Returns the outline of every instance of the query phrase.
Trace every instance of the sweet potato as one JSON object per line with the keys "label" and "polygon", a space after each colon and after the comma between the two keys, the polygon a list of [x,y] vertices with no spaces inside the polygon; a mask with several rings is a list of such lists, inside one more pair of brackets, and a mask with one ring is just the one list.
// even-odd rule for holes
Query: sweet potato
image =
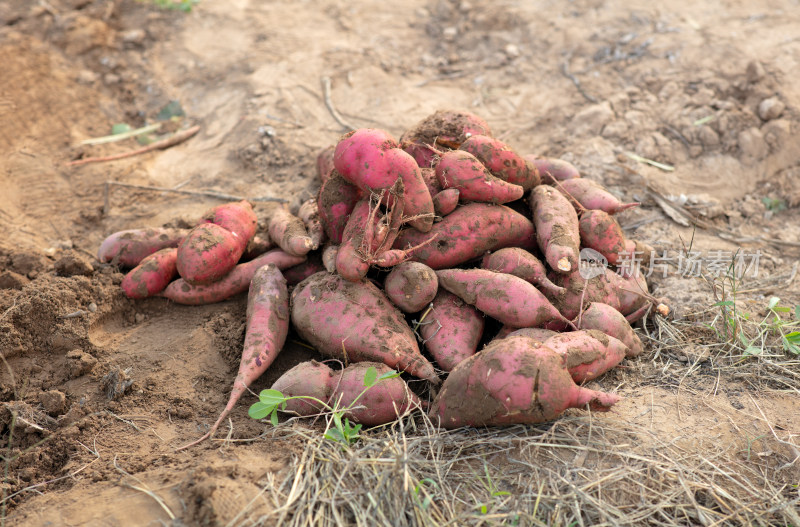
{"label": "sweet potato", "polygon": [[431,196],[435,196],[435,195],[443,190],[441,185],[436,175],[436,172],[434,168],[421,168],[420,170],[422,177]]}
{"label": "sweet potato", "polygon": [[298,216],[304,224],[309,237],[312,242],[311,250],[315,250],[319,248],[324,240],[325,233],[320,220],[319,210],[316,199],[312,198],[304,202],[300,207],[298,211]]}
{"label": "sweet potato", "polygon": [[253,237],[248,244],[242,256],[240,261],[246,261],[251,260],[275,247],[267,232],[262,232]]}
{"label": "sweet potato", "polygon": [[463,426],[486,426],[525,423],[539,423],[554,419],[568,408],[583,408],[588,404],[592,410],[606,411],[621,398],[616,395],[587,389],[576,385],[566,369],[566,358],[532,339],[520,336],[514,336],[495,341],[481,351],[460,363],[449,375],[428,411],[431,420],[446,428],[455,428]]}
{"label": "sweet potato", "polygon": [[437,216],[442,217],[446,216],[455,210],[459,203],[460,191],[455,188],[450,188],[433,195],[434,212]]}
{"label": "sweet potato", "polygon": [[542,183],[550,185],[554,185],[556,181],[565,181],[581,177],[579,171],[570,163],[561,159],[545,158],[540,158],[534,155],[525,155],[523,158],[534,165],[537,169],[540,175]]}
{"label": "sweet potato", "polygon": [[515,328],[508,326],[503,326],[498,334],[493,340],[514,336],[522,336],[534,339],[542,343],[550,337],[559,333],[555,331],[543,328]]}
{"label": "sweet potato", "polygon": [[337,382],[335,373],[333,382],[334,390],[330,398],[330,405],[337,403],[339,408],[353,407],[343,414],[352,421],[366,425],[373,426],[392,422],[411,408],[420,406],[421,402],[401,378],[395,377],[380,380],[369,388],[365,387],[365,376],[369,367],[375,367],[378,377],[394,370],[383,363],[375,362],[358,362],[350,365],[342,370]]}
{"label": "sweet potato", "polygon": [[440,110],[426,117],[401,136],[400,140],[402,148],[414,157],[421,168],[430,167],[434,158],[439,152],[435,146],[456,149],[471,135],[483,135],[491,137],[492,133],[488,124],[481,118],[469,112],[457,110]]}
{"label": "sweet potato", "polygon": [[454,150],[443,153],[435,167],[437,178],[442,188],[447,189],[453,188],[458,189],[462,200],[502,204],[520,199],[525,192],[521,186],[507,182],[491,174],[477,158],[468,152],[461,150]]}
{"label": "sweet potato", "polygon": [[274,249],[248,262],[237,265],[230,273],[218,281],[207,285],[191,285],[181,278],[169,284],[165,290],[159,295],[180,304],[191,305],[200,305],[220,302],[242,292],[247,291],[254,274],[258,268],[271,263],[275,264],[279,269],[285,269],[299,264],[306,260],[305,256],[300,257],[288,254],[279,249]]}
{"label": "sweet potato", "polygon": [[528,282],[513,275],[481,269],[448,269],[436,271],[440,286],[458,296],[484,313],[507,325],[520,328],[527,327],[540,327],[549,322],[559,321],[571,325],[547,299],[544,295]]}
{"label": "sweet potato", "polygon": [[591,302],[586,309],[575,318],[574,323],[581,330],[591,329],[598,330],[619,340],[627,346],[626,357],[635,357],[643,352],[643,344],[623,315],[614,307],[598,302]]}
{"label": "sweet potato", "polygon": [[131,268],[137,266],[146,257],[162,249],[177,247],[189,232],[189,229],[157,228],[148,228],[119,231],[107,237],[100,245],[97,257],[99,262],[110,262],[124,267]]}
{"label": "sweet potato", "polygon": [[496,139],[483,135],[476,134],[469,137],[460,145],[459,149],[468,152],[478,159],[495,176],[509,183],[518,185],[527,191],[539,185],[541,181],[537,168],[514,151],[506,144]]}
{"label": "sweet potato", "polygon": [[535,245],[533,223],[524,216],[505,206],[480,203],[470,203],[458,208],[434,226],[430,232],[422,233],[413,229],[407,229],[401,232],[394,245],[395,250],[421,245],[435,236],[432,242],[415,250],[411,259],[424,263],[434,269],[450,268],[481,256],[487,251],[513,246],[529,249]]}
{"label": "sweet potato", "polygon": [[292,294],[292,321],[299,335],[323,354],[348,362],[377,361],[438,384],[439,380],[431,364],[421,355],[414,335],[401,313],[375,285],[368,281],[352,282],[345,280],[338,275],[322,272],[311,276],[296,286]]}
{"label": "sweet potato", "polygon": [[[404,187],[403,208],[403,214],[407,217],[406,221],[412,227],[422,232],[427,232],[431,229],[435,215],[432,197],[423,179],[420,169],[412,157],[402,150],[396,149],[387,152],[387,157],[391,159],[395,168],[399,173],[399,178],[402,182]],[[386,205],[391,206],[389,201]]]}
{"label": "sweet potato", "polygon": [[547,276],[546,268],[533,254],[518,247],[508,247],[486,255],[483,260],[481,268],[514,275],[534,285],[547,295],[557,295],[563,293],[563,288],[552,283]]}
{"label": "sweet potato", "polygon": [[236,234],[214,223],[202,223],[191,230],[178,247],[177,252],[177,268],[178,272],[185,282],[192,285],[207,285],[219,280],[234,268],[244,252],[247,244]]}
{"label": "sweet potato", "polygon": [[340,244],[345,226],[355,205],[361,198],[361,190],[341,176],[335,169],[320,189],[318,197],[318,211],[323,228],[329,240],[336,244]]}
{"label": "sweet potato", "polygon": [[621,258],[620,254],[626,250],[626,239],[621,227],[614,217],[602,210],[585,210],[580,214],[579,225],[580,238],[583,246],[596,250],[605,257],[610,264],[616,265]]}
{"label": "sweet potato", "polygon": [[[339,375],[325,364],[313,360],[298,364],[279,377],[272,385],[270,389],[278,390],[285,396],[290,397],[297,396],[312,397],[328,405]],[[284,411],[295,413],[301,416],[307,416],[317,414],[325,410],[324,406],[311,399],[291,399],[286,401]]]}
{"label": "sweet potato", "polygon": [[335,145],[330,145],[318,153],[316,163],[317,174],[323,184],[329,177],[334,167],[333,156],[334,158]]}
{"label": "sweet potato", "polygon": [[305,256],[314,246],[314,242],[310,237],[302,220],[282,207],[277,207],[274,211],[269,221],[269,232],[270,238],[285,252],[297,256]]}
{"label": "sweet potato", "polygon": [[448,291],[440,288],[433,301],[431,310],[420,321],[418,332],[422,337],[425,348],[433,357],[440,368],[446,371],[450,371],[459,363],[475,353],[483,332],[485,323],[484,316],[474,307]]}
{"label": "sweet potato", "polygon": [[419,311],[432,302],[438,290],[438,280],[434,270],[422,263],[406,261],[395,266],[387,276],[384,283],[384,290],[388,298],[402,311],[406,313],[413,313]]}
{"label": "sweet potato", "polygon": [[577,204],[576,208],[580,208],[592,210],[602,210],[609,214],[614,214],[623,210],[639,205],[639,203],[623,203],[599,184],[592,180],[583,178],[560,181],[556,186],[562,193],[574,200]]}
{"label": "sweet potato", "polygon": [[203,216],[200,223],[214,223],[224,228],[235,235],[246,246],[254,236],[257,228],[257,218],[251,204],[246,199],[238,202],[228,203],[217,206],[212,209]]}
{"label": "sweet potato", "polygon": [[573,320],[580,312],[582,307],[588,306],[591,302],[598,302],[607,304],[619,310],[619,296],[617,288],[621,282],[613,277],[614,273],[609,270],[602,274],[586,279],[582,277],[578,269],[568,274],[559,274],[555,273],[550,276],[555,283],[564,288],[564,292],[556,295],[546,294],[549,299],[564,316]]}
{"label": "sweet potato", "polygon": [[318,272],[326,271],[322,261],[322,255],[318,252],[314,252],[307,255],[307,260],[296,265],[288,268],[282,271],[288,285],[293,286],[299,283],[306,278]]}
{"label": "sweet potato", "polygon": [[338,254],[339,246],[332,244],[327,244],[324,248],[322,252],[322,261],[324,266],[327,271],[331,273],[336,272],[336,261]]}
{"label": "sweet potato", "polygon": [[625,344],[619,340],[600,331],[594,330],[581,330],[573,332],[556,334],[543,342],[544,346],[550,348],[566,357],[566,367],[575,383],[582,383],[596,378],[618,365],[626,356],[629,350]]}
{"label": "sweet potato", "polygon": [[249,290],[247,308],[247,320],[245,338],[240,366],[227,404],[217,420],[205,435],[198,440],[182,448],[194,445],[213,435],[219,426],[230,413],[235,405],[251,384],[267,370],[283,347],[288,333],[289,325],[289,298],[286,282],[278,267],[273,264],[261,266],[254,274]]}
{"label": "sweet potato", "polygon": [[369,243],[368,234],[375,230],[379,217],[370,214],[371,210],[370,201],[365,199],[358,202],[350,215],[348,222],[343,233],[343,241],[338,250],[336,258],[336,270],[344,278],[351,281],[359,281],[365,277],[370,267],[367,257]]}
{"label": "sweet potato", "polygon": [[575,210],[566,198],[558,191],[544,184],[533,189],[530,196],[530,203],[536,231],[536,239],[545,259],[552,269],[558,272],[565,273],[578,268],[580,240],[579,231],[579,221]]}
{"label": "sweet potato", "polygon": [[379,129],[358,129],[343,136],[336,145],[334,155],[334,165],[337,171],[346,179],[362,189],[382,189],[390,187],[396,180],[399,174],[392,161],[397,154],[393,153],[387,153],[397,150],[398,144],[394,138],[387,132]]}
{"label": "sweet potato", "polygon": [[134,299],[143,299],[161,292],[178,275],[176,266],[177,248],[166,248],[150,255],[145,258],[123,278],[121,286],[127,297]]}

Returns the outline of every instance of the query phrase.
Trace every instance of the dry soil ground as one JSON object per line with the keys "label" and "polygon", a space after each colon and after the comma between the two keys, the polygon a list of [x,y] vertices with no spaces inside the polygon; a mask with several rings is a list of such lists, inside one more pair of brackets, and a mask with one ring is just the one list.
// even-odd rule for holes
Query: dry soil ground
{"label": "dry soil ground", "polygon": [[[409,2],[202,0],[189,13],[135,0],[5,0],[0,5],[0,324],[3,469],[2,519],[10,525],[277,524],[281,523],[444,524],[747,524],[798,525],[800,369],[773,331],[753,341],[759,355],[743,357],[741,340],[730,345],[705,323],[723,331],[711,262],[727,262],[737,250],[760,263],[738,283],[737,306],[751,315],[741,328],[752,339],[773,295],[782,307],[800,304],[795,274],[800,234],[800,5],[796,0],[673,2],[664,5],[616,0],[502,2],[415,0]],[[332,103],[353,127],[382,127],[397,135],[437,108],[464,107],[486,118],[499,137],[523,152],[568,158],[587,176],[644,205],[619,216],[631,236],[649,243],[672,260],[689,247],[706,258],[702,277],[681,276],[677,267],[657,268],[650,289],[669,300],[677,317],[639,328],[649,347],[645,355],[595,383],[626,397],[609,415],[570,414],[553,426],[432,436],[411,417],[393,429],[372,432],[354,456],[318,443],[319,427],[292,423],[276,430],[245,415],[252,396],[232,414],[230,438],[256,441],[211,442],[177,454],[173,448],[201,434],[226,402],[244,332],[244,297],[205,307],[178,307],[163,300],[129,301],[120,293],[120,271],[93,259],[100,241],[114,231],[142,226],[187,225],[218,200],[112,186],[104,204],[105,181],[298,200],[316,191],[315,154],[344,132],[325,106],[321,78],[330,77]],[[107,163],[68,167],[69,160],[135,149],[136,141],[97,146],[78,146],[86,138],[107,135],[115,123],[150,124],[170,101],[178,101],[185,114],[180,125],[200,124],[200,134],[172,149]],[[293,344],[254,389],[265,388],[287,367],[317,355]],[[657,201],[663,194],[703,221],[703,228],[682,227]],[[671,171],[632,160],[628,152],[674,167]],[[257,206],[263,221],[274,204]]]}

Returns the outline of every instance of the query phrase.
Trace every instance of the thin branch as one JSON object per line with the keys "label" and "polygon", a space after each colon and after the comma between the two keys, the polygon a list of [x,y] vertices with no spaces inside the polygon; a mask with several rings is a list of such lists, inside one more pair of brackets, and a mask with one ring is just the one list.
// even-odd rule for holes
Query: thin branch
{"label": "thin branch", "polygon": [[177,132],[170,137],[157,141],[139,149],[107,156],[86,158],[69,162],[66,166],[78,166],[91,163],[111,161],[130,157],[157,150],[164,150],[185,141],[198,133],[200,129],[199,125]]}
{"label": "thin branch", "polygon": [[327,108],[332,117],[336,120],[336,122],[349,131],[355,130],[356,127],[347,122],[336,109],[333,104],[331,97],[331,81],[330,77],[324,76],[321,79],[324,101]]}

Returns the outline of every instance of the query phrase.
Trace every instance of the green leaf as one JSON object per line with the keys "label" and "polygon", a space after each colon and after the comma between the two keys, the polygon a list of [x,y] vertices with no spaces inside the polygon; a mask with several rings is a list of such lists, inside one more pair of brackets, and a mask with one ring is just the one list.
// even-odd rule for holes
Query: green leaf
{"label": "green leaf", "polygon": [[259,397],[260,402],[265,404],[270,405],[276,406],[284,402],[285,402],[286,398],[280,391],[272,389],[265,389],[260,392]]}
{"label": "green leaf", "polygon": [[800,343],[800,331],[794,331],[785,335],[784,337],[788,342],[795,343]]}
{"label": "green leaf", "polygon": [[783,313],[787,313],[791,312],[791,308],[782,306],[778,306],[772,309],[772,310],[776,312]]}
{"label": "green leaf", "polygon": [[734,305],[734,302],[730,300],[726,300],[728,301],[721,301],[716,303],[711,306],[713,307],[732,306]]}
{"label": "green leaf", "polygon": [[271,413],[275,411],[275,405],[268,405],[261,402],[257,402],[250,406],[248,411],[248,415],[252,418],[258,420],[263,419]]}
{"label": "green leaf", "polygon": [[511,493],[507,491],[496,491],[492,493],[492,496],[495,497],[506,496],[511,495]]}
{"label": "green leaf", "polygon": [[480,508],[481,514],[485,515],[488,513],[488,509],[486,505],[484,504],[483,506],[482,504]]}
{"label": "green leaf", "polygon": [[796,321],[797,320],[800,320],[800,305],[796,305],[798,306],[795,306],[795,312],[794,312]]}
{"label": "green leaf", "polygon": [[126,123],[118,123],[113,125],[111,130],[111,134],[114,135],[130,132],[132,129],[132,127]]}
{"label": "green leaf", "polygon": [[176,100],[172,100],[160,110],[156,117],[156,120],[165,121],[173,118],[174,117],[182,117],[185,115],[184,111],[181,106],[180,102]]}
{"label": "green leaf", "polygon": [[329,440],[341,443],[345,443],[345,439],[340,430],[336,428],[331,429],[325,433],[324,437]]}
{"label": "green leaf", "polygon": [[365,373],[363,382],[365,387],[370,387],[374,386],[377,381],[378,374],[376,368],[372,366],[370,366]]}
{"label": "green leaf", "polygon": [[751,355],[759,355],[762,351],[762,349],[755,346],[748,346],[744,351],[744,356]]}
{"label": "green leaf", "polygon": [[395,371],[391,371],[383,374],[378,378],[378,381],[382,380],[395,378],[399,377],[402,373]]}
{"label": "green leaf", "polygon": [[273,426],[278,426],[279,423],[278,418],[277,412],[277,408],[275,408],[272,412],[270,416],[270,420]]}
{"label": "green leaf", "polygon": [[739,339],[745,347],[749,347],[751,343],[750,344],[750,340],[742,333],[739,333]]}
{"label": "green leaf", "polygon": [[778,297],[771,297],[769,301],[768,308],[768,309],[772,310],[776,307],[780,300]]}

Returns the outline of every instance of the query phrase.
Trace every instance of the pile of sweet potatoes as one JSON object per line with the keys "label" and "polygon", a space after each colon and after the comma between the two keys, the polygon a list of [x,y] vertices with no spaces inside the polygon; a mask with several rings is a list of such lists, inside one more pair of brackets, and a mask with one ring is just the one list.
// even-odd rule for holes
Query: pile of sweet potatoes
{"label": "pile of sweet potatoes", "polygon": [[[247,334],[241,366],[228,406],[209,434],[213,432],[248,386],[269,366],[283,346],[289,328],[323,355],[340,364],[379,363],[425,381],[433,396],[428,415],[443,427],[533,423],[552,419],[571,406],[606,411],[620,398],[580,386],[644,350],[631,324],[659,303],[648,293],[645,278],[622,266],[625,256],[647,248],[627,238],[613,215],[637,204],[623,202],[563,160],[524,156],[494,137],[486,121],[465,111],[438,111],[404,134],[399,141],[383,130],[361,129],[349,133],[319,155],[317,163],[321,185],[317,196],[293,212],[279,207],[268,221],[268,241],[255,239],[257,219],[247,201],[221,205],[208,212],[191,230],[153,229],[116,233],[103,242],[98,258],[132,268],[121,285],[131,299],[158,295],[185,305],[216,302],[249,290]],[[359,385],[350,370],[335,371],[323,364],[309,363],[292,370],[274,384],[298,399],[284,408],[301,416],[316,412],[336,395],[346,400]],[[401,378],[395,378],[379,392],[358,402],[367,407],[348,415],[367,424],[380,424],[422,404]],[[601,267],[588,268],[581,249],[588,249],[601,260]]]}

